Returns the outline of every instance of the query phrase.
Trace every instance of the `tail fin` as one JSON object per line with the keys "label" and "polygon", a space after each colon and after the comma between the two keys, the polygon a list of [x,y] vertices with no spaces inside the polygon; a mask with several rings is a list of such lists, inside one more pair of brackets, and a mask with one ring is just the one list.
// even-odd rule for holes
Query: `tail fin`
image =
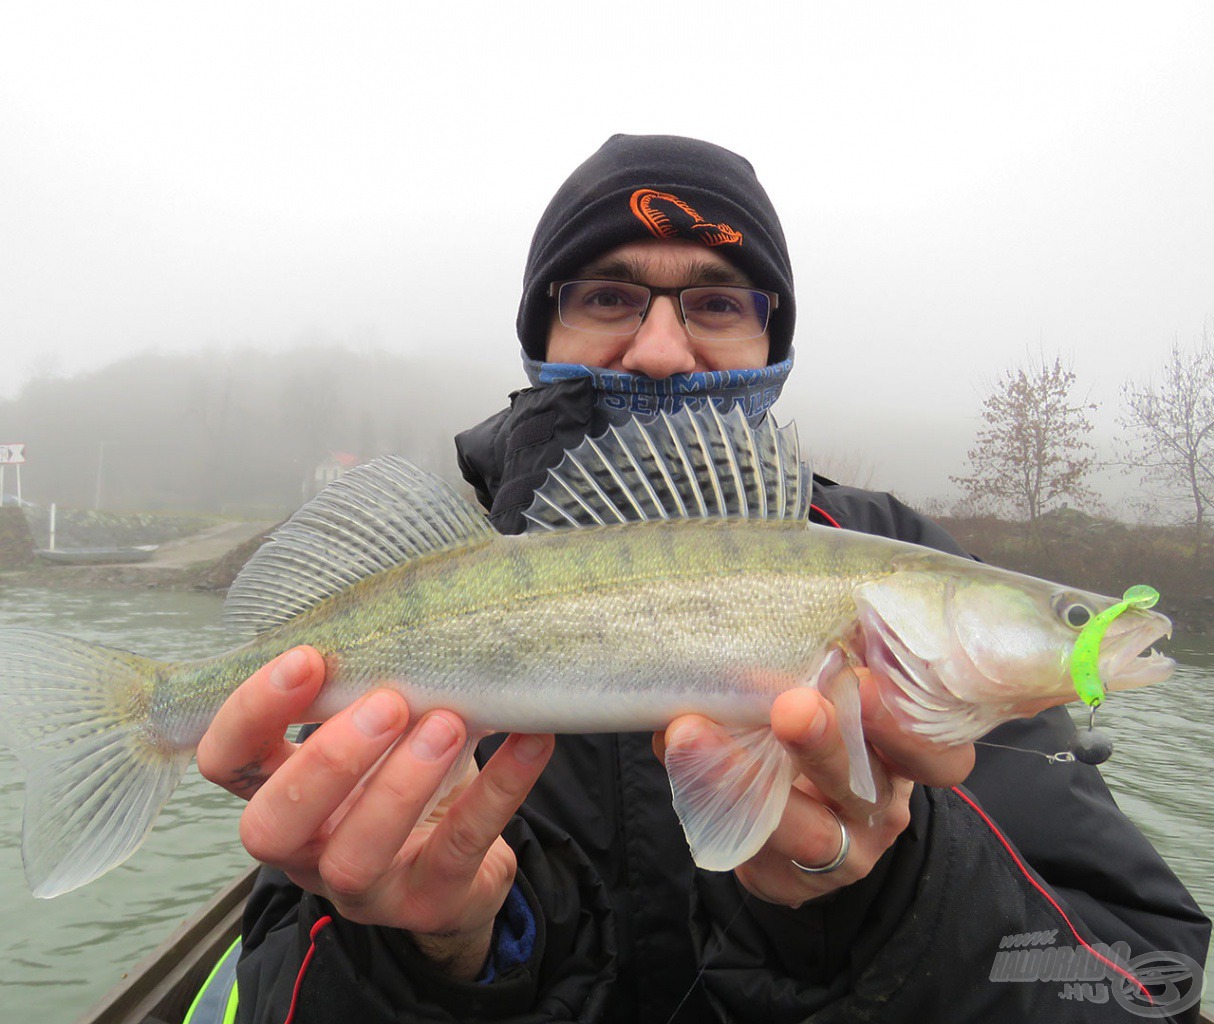
{"label": "tail fin", "polygon": [[0,744],[10,747],[27,771],[22,847],[26,878],[35,897],[49,898],[80,887],[126,860],[141,844],[189,763],[190,752],[171,749],[159,740],[152,726],[153,683],[169,666],[133,654],[61,636],[28,630],[0,630]]}

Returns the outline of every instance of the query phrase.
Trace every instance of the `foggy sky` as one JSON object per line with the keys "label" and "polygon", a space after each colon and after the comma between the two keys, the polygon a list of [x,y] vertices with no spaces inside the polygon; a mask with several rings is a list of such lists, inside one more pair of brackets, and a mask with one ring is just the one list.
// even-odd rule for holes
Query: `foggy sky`
{"label": "foggy sky", "polygon": [[1214,314],[1214,7],[1205,3],[826,3],[463,4],[423,9],[400,3],[307,4],[36,3],[0,7],[0,395],[13,395],[32,373],[86,371],[135,351],[281,347],[327,339],[362,349],[453,354],[449,391],[458,391],[461,363],[500,368],[503,393],[521,384],[513,322],[526,244],[548,197],[572,169],[614,131],[693,134],[747,155],[782,215],[798,284],[797,368],[779,410],[823,448],[871,451],[876,483],[919,498],[942,491],[971,439],[987,383],[1029,354],[1062,352],[1102,410],[1102,439],[1114,435],[1117,393],[1124,380],[1158,372],[1174,339],[1191,343]]}

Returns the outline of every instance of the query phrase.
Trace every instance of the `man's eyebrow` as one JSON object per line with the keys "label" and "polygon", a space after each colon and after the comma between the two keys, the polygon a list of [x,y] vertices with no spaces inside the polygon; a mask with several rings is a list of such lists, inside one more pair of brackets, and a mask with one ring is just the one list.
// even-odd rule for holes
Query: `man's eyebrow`
{"label": "man's eyebrow", "polygon": [[[623,281],[645,285],[651,273],[649,264],[641,260],[614,257],[590,263],[580,273],[586,279],[602,279]],[[687,266],[684,278],[684,286],[707,285],[728,285],[749,287],[751,283],[744,273],[732,266],[708,261],[697,261]]]}

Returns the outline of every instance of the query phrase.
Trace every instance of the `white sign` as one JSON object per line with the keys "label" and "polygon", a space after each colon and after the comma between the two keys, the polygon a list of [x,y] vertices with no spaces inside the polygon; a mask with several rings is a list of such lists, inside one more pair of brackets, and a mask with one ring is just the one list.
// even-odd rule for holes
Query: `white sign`
{"label": "white sign", "polygon": [[22,464],[25,462],[24,449],[24,443],[14,444],[0,445],[0,465],[7,464]]}

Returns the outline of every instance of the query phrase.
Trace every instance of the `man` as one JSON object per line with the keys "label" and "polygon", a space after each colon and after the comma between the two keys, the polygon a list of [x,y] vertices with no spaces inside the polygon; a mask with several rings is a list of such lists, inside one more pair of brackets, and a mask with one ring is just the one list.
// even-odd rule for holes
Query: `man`
{"label": "man", "polygon": [[[877,785],[875,805],[853,795],[835,710],[812,689],[793,690],[776,700],[771,723],[800,770],[782,821],[761,851],[731,874],[695,870],[672,810],[660,756],[671,747],[725,742],[709,721],[688,716],[659,736],[497,736],[481,745],[480,764],[440,806],[440,816],[418,823],[466,737],[462,721],[441,709],[413,721],[403,699],[387,689],[367,695],[296,747],[280,738],[286,725],[303,717],[323,681],[323,661],[306,647],[284,655],[248,680],[224,707],[198,753],[204,775],[249,799],[240,834],[251,855],[270,867],[247,907],[240,985],[242,1021],[404,1020],[639,1021],[764,1020],[1094,1020],[1124,1016],[1120,1005],[1059,1001],[1058,985],[989,980],[1004,935],[1059,934],[1058,945],[1126,941],[1134,954],[1170,949],[1203,960],[1209,924],[1149,845],[1115,808],[1095,769],[985,747],[974,769],[974,748],[938,748],[896,730],[864,678],[861,700]],[[532,383],[506,410],[458,438],[461,464],[500,531],[517,532],[534,489],[565,451],[624,415],[677,408],[689,395],[742,406],[754,420],[764,416],[790,368],[795,302],[787,251],[776,213],[745,159],[689,138],[615,136],[570,177],[540,220],[528,260],[517,326]],[[947,535],[891,498],[819,482],[813,496],[821,521],[957,551]],[[1049,751],[1064,749],[1073,730],[1064,711],[1001,728],[1000,743]],[[724,331],[718,317],[731,309],[742,327]]]}

